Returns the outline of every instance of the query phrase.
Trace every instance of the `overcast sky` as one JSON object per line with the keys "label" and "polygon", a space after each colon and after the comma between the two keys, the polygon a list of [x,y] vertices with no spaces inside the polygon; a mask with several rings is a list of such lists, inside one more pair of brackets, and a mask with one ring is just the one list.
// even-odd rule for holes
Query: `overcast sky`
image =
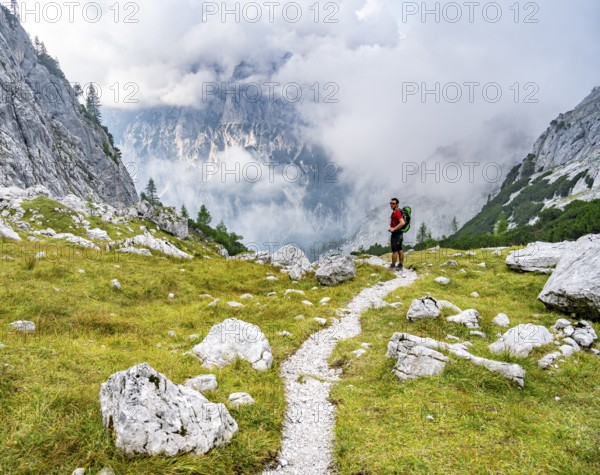
{"label": "overcast sky", "polygon": [[[566,0],[475,2],[401,2],[397,0],[371,0],[275,2],[202,2],[198,0],[123,2],[102,1],[69,7],[59,2],[23,17],[25,29],[43,39],[52,55],[57,56],[70,81],[84,84],[93,81],[102,85],[104,107],[144,107],[162,104],[202,106],[203,85],[228,79],[236,65],[244,60],[267,70],[270,64],[291,52],[291,59],[273,76],[259,74],[251,79],[260,84],[272,79],[281,85],[299,83],[304,99],[297,104],[309,125],[308,135],[329,149],[332,159],[366,183],[390,175],[400,161],[426,159],[437,147],[478,135],[487,121],[511,122],[532,138],[539,136],[555,116],[576,106],[600,81],[600,2],[596,0]],[[435,90],[439,83],[439,94],[420,95],[424,87]],[[134,104],[123,103],[127,94],[140,102]],[[314,84],[319,83],[319,99],[315,100]],[[222,19],[224,8],[234,11]],[[119,90],[118,103],[114,104],[115,90]],[[30,11],[37,2],[26,1]],[[326,95],[338,102],[325,103]],[[63,19],[53,23],[60,12]]]}

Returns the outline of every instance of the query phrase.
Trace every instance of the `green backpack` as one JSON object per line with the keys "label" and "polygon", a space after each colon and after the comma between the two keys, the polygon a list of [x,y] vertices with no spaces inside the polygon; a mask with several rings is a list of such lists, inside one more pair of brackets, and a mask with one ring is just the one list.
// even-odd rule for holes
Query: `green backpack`
{"label": "green backpack", "polygon": [[409,231],[410,229],[410,225],[412,209],[410,206],[406,206],[401,209],[402,215],[402,217],[405,223],[404,227],[399,230],[404,233],[405,233]]}

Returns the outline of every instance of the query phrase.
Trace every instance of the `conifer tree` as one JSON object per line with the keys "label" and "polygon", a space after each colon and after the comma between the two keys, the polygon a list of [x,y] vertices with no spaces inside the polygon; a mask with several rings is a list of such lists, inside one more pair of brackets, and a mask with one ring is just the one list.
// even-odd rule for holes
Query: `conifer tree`
{"label": "conifer tree", "polygon": [[153,178],[150,178],[145,190],[145,194],[146,202],[147,200],[150,204],[155,205],[159,204],[159,202],[157,194],[157,189],[154,181]]}
{"label": "conifer tree", "polygon": [[94,85],[90,84],[88,92],[86,99],[86,109],[88,114],[92,120],[99,124],[101,123],[101,114],[100,101]]}
{"label": "conifer tree", "polygon": [[184,219],[188,219],[189,218],[189,214],[187,209],[185,205],[186,204],[182,204],[181,209],[181,215]]}
{"label": "conifer tree", "polygon": [[206,226],[210,225],[212,218],[205,205],[202,205],[199,212],[198,213],[196,222],[198,226]]}
{"label": "conifer tree", "polygon": [[418,244],[423,244],[428,238],[428,231],[427,227],[425,223],[422,223],[418,230],[416,238]]}
{"label": "conifer tree", "polygon": [[451,224],[451,230],[452,234],[456,234],[458,231],[459,225],[458,227],[458,222],[456,217],[453,217]]}

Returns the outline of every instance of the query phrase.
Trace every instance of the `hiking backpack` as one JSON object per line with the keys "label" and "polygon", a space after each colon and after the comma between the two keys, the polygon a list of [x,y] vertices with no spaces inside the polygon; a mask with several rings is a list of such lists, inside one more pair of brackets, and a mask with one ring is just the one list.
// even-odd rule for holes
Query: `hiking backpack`
{"label": "hiking backpack", "polygon": [[410,229],[410,225],[412,209],[410,206],[406,206],[401,209],[402,217],[405,223],[404,227],[399,230],[404,233],[405,233],[409,231]]}

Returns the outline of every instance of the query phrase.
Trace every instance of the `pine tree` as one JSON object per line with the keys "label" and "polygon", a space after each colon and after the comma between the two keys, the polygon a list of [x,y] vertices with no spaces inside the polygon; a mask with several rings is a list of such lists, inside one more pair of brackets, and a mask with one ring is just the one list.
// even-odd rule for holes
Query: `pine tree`
{"label": "pine tree", "polygon": [[199,212],[198,213],[197,217],[196,222],[199,227],[204,226],[209,226],[212,219],[212,218],[206,207],[202,205]]}
{"label": "pine tree", "polygon": [[500,235],[505,233],[508,229],[508,221],[505,213],[501,212],[494,226],[494,234],[496,235]]}
{"label": "pine tree", "polygon": [[189,214],[187,209],[184,203],[183,205],[182,203],[181,208],[181,216],[185,219],[189,219]]}
{"label": "pine tree", "polygon": [[42,55],[48,55],[48,51],[46,47],[44,42],[42,41],[40,44],[40,49],[39,54]]}
{"label": "pine tree", "polygon": [[95,88],[93,84],[90,84],[88,92],[86,99],[86,110],[91,119],[95,121],[97,124],[101,124],[101,114],[100,101]]}
{"label": "pine tree", "polygon": [[34,48],[37,54],[39,55],[41,51],[41,43],[38,36],[36,35],[34,39]]}
{"label": "pine tree", "polygon": [[159,202],[157,194],[157,189],[154,181],[151,177],[145,189],[145,194],[146,202],[147,200],[150,204],[155,205],[159,204]]}
{"label": "pine tree", "polygon": [[452,234],[456,234],[457,233],[459,228],[457,218],[455,217],[453,217],[451,224],[451,230]]}
{"label": "pine tree", "polygon": [[422,223],[418,230],[416,238],[418,244],[422,244],[427,240],[428,236],[428,231],[427,227],[425,223]]}

